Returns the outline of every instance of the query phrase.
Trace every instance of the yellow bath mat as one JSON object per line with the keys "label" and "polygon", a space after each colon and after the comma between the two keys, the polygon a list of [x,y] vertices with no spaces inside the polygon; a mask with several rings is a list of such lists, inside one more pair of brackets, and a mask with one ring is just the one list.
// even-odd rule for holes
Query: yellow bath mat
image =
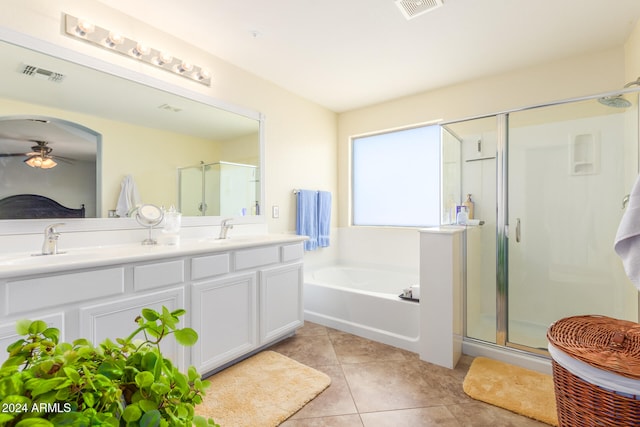
{"label": "yellow bath mat", "polygon": [[213,418],[221,427],[275,427],[295,413],[330,385],[331,379],[325,374],[273,351],[263,351],[208,378],[212,385],[207,390],[204,402],[194,409],[197,414]]}
{"label": "yellow bath mat", "polygon": [[463,383],[463,388],[466,394],[473,398],[537,420],[554,426],[558,426],[553,377],[548,375],[502,362],[478,356],[472,363]]}

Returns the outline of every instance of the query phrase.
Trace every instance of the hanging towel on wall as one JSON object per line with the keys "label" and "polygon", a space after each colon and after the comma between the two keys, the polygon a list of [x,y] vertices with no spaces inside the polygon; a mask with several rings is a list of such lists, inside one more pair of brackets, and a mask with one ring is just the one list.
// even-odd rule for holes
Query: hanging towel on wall
{"label": "hanging towel on wall", "polygon": [[317,202],[317,192],[310,190],[298,190],[297,195],[296,233],[299,235],[304,235],[310,238],[304,242],[304,249],[307,251],[311,251],[317,249],[318,245],[318,232],[317,219],[318,215]]}
{"label": "hanging towel on wall", "polygon": [[116,214],[121,217],[127,217],[131,209],[141,204],[140,197],[134,180],[132,175],[128,175],[121,181],[121,191],[118,200],[116,210]]}
{"label": "hanging towel on wall", "polygon": [[318,215],[318,246],[323,247],[328,247],[330,243],[330,230],[331,208],[331,193],[326,191],[320,191],[317,193]]}
{"label": "hanging towel on wall", "polygon": [[629,201],[618,228],[615,240],[614,248],[616,252],[622,260],[625,271],[627,275],[634,285],[640,290],[640,175],[636,180],[629,197]]}

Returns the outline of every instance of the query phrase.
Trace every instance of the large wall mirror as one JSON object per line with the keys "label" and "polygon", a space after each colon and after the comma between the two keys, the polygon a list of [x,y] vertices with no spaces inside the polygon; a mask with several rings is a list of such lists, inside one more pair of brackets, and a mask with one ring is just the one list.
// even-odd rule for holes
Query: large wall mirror
{"label": "large wall mirror", "polygon": [[[0,200],[13,195],[38,193],[70,208],[85,207],[86,218],[114,218],[123,185],[131,176],[143,203],[182,209],[187,216],[252,216],[258,221],[264,186],[263,173],[262,117],[259,113],[223,103],[200,94],[33,39],[3,31],[0,35],[0,79]],[[248,174],[234,174],[216,185],[207,184],[212,180],[194,176],[210,169],[201,166],[218,164],[242,165],[252,172]],[[29,165],[32,157],[42,153],[56,163],[53,167],[41,164]],[[234,198],[232,207],[223,208],[225,193],[244,194],[245,201]],[[190,171],[190,182],[180,181],[185,170]]]}

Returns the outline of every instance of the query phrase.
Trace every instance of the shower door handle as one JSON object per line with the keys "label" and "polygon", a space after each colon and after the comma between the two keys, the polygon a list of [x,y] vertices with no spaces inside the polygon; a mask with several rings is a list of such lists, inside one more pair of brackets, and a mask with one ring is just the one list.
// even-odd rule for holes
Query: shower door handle
{"label": "shower door handle", "polygon": [[516,241],[518,244],[521,240],[521,222],[520,218],[517,218],[516,221]]}

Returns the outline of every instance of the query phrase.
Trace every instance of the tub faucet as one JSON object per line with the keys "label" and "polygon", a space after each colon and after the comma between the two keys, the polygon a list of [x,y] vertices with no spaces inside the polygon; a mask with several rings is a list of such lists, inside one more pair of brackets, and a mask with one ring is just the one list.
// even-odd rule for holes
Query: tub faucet
{"label": "tub faucet", "polygon": [[47,226],[44,231],[44,242],[42,248],[42,255],[54,255],[59,253],[57,245],[58,239],[60,234],[55,228],[64,225],[64,223],[56,223]]}
{"label": "tub faucet", "polygon": [[232,219],[233,218],[227,218],[223,220],[222,219],[220,233],[218,237],[218,239],[228,239],[227,235],[229,230],[233,228],[233,224],[229,224]]}

